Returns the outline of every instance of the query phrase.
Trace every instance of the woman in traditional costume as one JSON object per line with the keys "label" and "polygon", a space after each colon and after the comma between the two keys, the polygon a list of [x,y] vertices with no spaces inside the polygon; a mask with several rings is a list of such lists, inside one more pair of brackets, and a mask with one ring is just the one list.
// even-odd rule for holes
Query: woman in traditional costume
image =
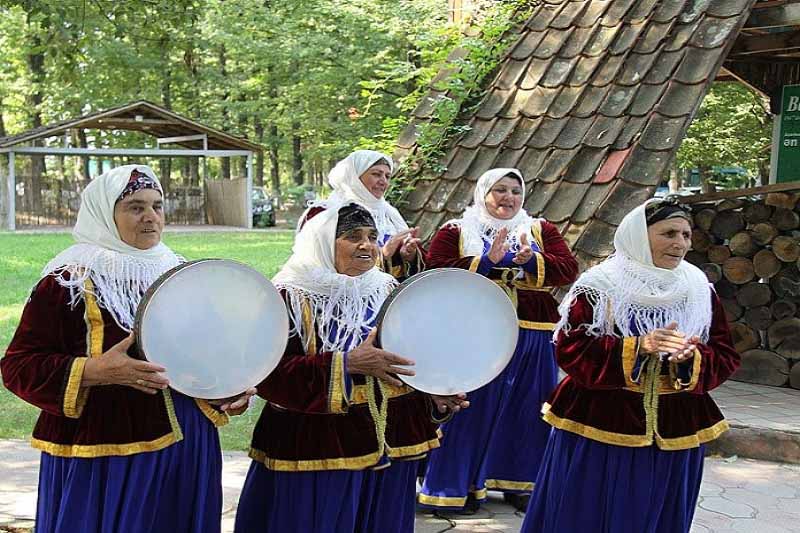
{"label": "woman in traditional costume", "polygon": [[287,349],[277,369],[256,388],[267,402],[254,430],[250,454],[253,460],[239,502],[235,528],[236,532],[408,533],[414,528],[416,478],[419,460],[440,443],[434,415],[467,406],[463,397],[434,398],[403,385],[396,375],[412,375],[411,361],[374,347],[374,323],[379,307],[398,282],[377,268],[378,230],[368,210],[350,203],[318,214],[306,223],[297,236],[292,256],[273,280],[285,300],[292,327]]}
{"label": "woman in traditional costume", "polygon": [[521,207],[526,193],[523,177],[517,169],[497,168],[483,174],[476,185],[473,204],[466,209],[462,218],[447,222],[432,238],[426,260],[428,268],[443,267],[464,268],[488,277],[506,291],[517,309],[519,320],[519,340],[512,360],[503,372],[489,384],[470,394],[471,408],[457,415],[443,427],[444,435],[442,446],[430,454],[423,485],[418,499],[423,508],[474,512],[486,495],[487,488],[503,491],[508,501],[524,511],[546,445],[549,427],[541,421],[539,414],[542,405],[554,388],[557,380],[557,371],[551,339],[553,328],[558,317],[556,303],[549,291],[553,287],[570,284],[577,276],[577,263],[556,227],[546,221],[530,217]]}
{"label": "woman in traditional costume", "polygon": [[[202,400],[191,399],[169,388],[161,366],[129,357],[135,312],[145,290],[162,274],[183,260],[160,241],[164,222],[162,188],[152,170],[145,165],[120,166],[96,178],[85,189],[73,234],[77,242],[47,264],[25,307],[17,330],[0,365],[5,386],[19,397],[42,410],[33,432],[32,446],[41,450],[36,526],[37,533],[71,531],[106,533],[157,531],[203,533],[220,531],[222,494],[221,481],[222,462],[217,427],[227,422],[226,413]],[[248,401],[244,398],[222,408],[238,413]]]}
{"label": "woman in traditional costume", "polygon": [[727,424],[708,392],[729,378],[741,360],[733,347],[723,309],[702,271],[682,259],[691,245],[690,214],[672,201],[651,200],[629,212],[620,223],[614,238],[615,254],[583,274],[562,302],[556,334],[558,363],[567,374],[544,409],[544,419],[553,427],[522,532],[679,533],[689,531],[701,482],[705,444],[727,430]]}
{"label": "woman in traditional costume", "polygon": [[399,211],[385,200],[384,196],[389,186],[390,179],[394,169],[391,157],[380,152],[369,150],[357,150],[338,162],[328,175],[328,180],[333,191],[328,199],[310,203],[308,208],[298,221],[298,230],[310,219],[331,206],[340,206],[348,202],[354,202],[366,207],[374,219],[378,232],[378,241],[382,252],[379,257],[379,266],[400,281],[424,269],[423,256],[416,228],[409,228]]}

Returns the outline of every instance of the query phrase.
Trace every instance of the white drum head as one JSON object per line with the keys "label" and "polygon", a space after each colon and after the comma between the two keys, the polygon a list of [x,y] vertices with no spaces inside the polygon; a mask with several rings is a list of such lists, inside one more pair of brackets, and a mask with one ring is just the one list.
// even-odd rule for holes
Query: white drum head
{"label": "white drum head", "polygon": [[289,326],[284,302],[271,282],[260,273],[247,265],[229,260],[211,259],[186,263],[165,274],[155,282],[143,300],[137,313],[137,342],[141,353],[150,361],[164,366],[172,388],[189,396],[207,399],[222,399],[239,394],[261,382],[279,363],[287,343]]}
{"label": "white drum head", "polygon": [[415,361],[415,376],[398,376],[401,380],[418,390],[437,395],[449,395],[476,390],[496,378],[513,357],[518,337],[518,321],[515,308],[504,291],[485,277],[462,269],[446,268],[427,271],[408,280],[395,291],[384,304],[379,326],[379,338],[382,348]]}

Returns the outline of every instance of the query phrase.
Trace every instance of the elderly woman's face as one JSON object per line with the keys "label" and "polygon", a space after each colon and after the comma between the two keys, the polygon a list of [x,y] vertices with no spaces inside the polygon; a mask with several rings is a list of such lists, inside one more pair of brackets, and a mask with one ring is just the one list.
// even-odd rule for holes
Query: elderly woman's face
{"label": "elderly woman's face", "polygon": [[513,218],[520,210],[522,202],[523,189],[518,179],[509,177],[504,177],[495,183],[488,192],[485,198],[486,207],[488,214],[495,218],[506,220]]}
{"label": "elderly woman's face", "polygon": [[665,269],[674,269],[679,265],[690,248],[692,232],[689,222],[682,218],[673,218],[657,222],[648,227],[649,242],[654,266]]}
{"label": "elderly woman's face", "polygon": [[164,216],[162,195],[158,190],[150,189],[142,189],[116,203],[114,210],[114,220],[121,239],[127,244],[138,249],[145,250],[159,244],[165,221]]}
{"label": "elderly woman's face", "polygon": [[377,229],[369,226],[360,226],[347,231],[335,240],[335,268],[338,273],[350,276],[358,276],[368,271],[376,265],[379,250]]}
{"label": "elderly woman's face", "polygon": [[363,184],[372,195],[379,199],[383,197],[389,185],[391,170],[388,165],[378,164],[371,167],[365,172],[359,178]]}

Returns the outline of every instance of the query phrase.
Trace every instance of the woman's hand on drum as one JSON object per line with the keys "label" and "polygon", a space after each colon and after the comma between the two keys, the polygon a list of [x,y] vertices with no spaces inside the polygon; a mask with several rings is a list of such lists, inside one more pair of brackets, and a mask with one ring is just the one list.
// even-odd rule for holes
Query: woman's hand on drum
{"label": "woman's hand on drum", "polygon": [[513,259],[514,264],[523,265],[529,262],[533,256],[533,251],[528,241],[526,233],[522,233],[520,241],[521,246],[515,255]]}
{"label": "woman's hand on drum", "polygon": [[210,404],[218,406],[220,410],[231,416],[241,415],[249,408],[250,400],[258,391],[254,388],[250,388],[241,394],[236,396],[218,400],[209,400]]}
{"label": "woman's hand on drum", "polygon": [[487,254],[489,260],[496,264],[501,262],[510,247],[506,240],[508,235],[508,231],[506,228],[502,228],[495,237]]}
{"label": "woman's hand on drum", "polygon": [[400,248],[400,254],[403,260],[410,262],[414,260],[418,252],[421,241],[422,240],[417,237],[419,229],[418,227],[413,227],[410,231]]}
{"label": "woman's hand on drum", "polygon": [[413,360],[406,359],[387,351],[377,348],[374,344],[378,329],[373,329],[365,340],[358,346],[347,354],[346,364],[348,373],[353,374],[371,375],[398,387],[404,385],[394,374],[412,376],[416,375],[414,371],[404,367],[415,365]]}
{"label": "woman's hand on drum", "polygon": [[411,234],[412,230],[408,229],[400,232],[390,237],[382,248],[382,253],[385,259],[391,258],[405,243],[407,237]]}
{"label": "woman's hand on drum", "polygon": [[432,400],[440,413],[445,413],[449,411],[456,413],[463,409],[469,408],[470,402],[465,398],[467,398],[466,394],[462,393],[450,396],[445,396],[431,395]]}
{"label": "woman's hand on drum", "polygon": [[132,333],[128,336],[97,358],[89,357],[86,361],[82,378],[81,386],[107,385],[111,384],[128,386],[149,394],[154,394],[168,387],[169,381],[161,374],[166,370],[159,365],[131,358],[126,352],[134,342],[134,336]]}

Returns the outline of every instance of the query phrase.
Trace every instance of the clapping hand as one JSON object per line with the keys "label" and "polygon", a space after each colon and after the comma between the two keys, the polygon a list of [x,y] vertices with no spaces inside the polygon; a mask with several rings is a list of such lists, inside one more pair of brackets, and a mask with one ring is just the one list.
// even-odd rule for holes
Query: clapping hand
{"label": "clapping hand", "polygon": [[400,254],[403,260],[409,262],[415,259],[418,252],[421,241],[422,240],[417,237],[419,229],[418,227],[410,228],[410,232],[406,236],[400,248]]}
{"label": "clapping hand", "polygon": [[521,265],[528,263],[533,256],[533,251],[528,241],[526,233],[523,233],[520,240],[521,246],[515,255],[512,261],[516,264]]}
{"label": "clapping hand", "polygon": [[502,228],[495,237],[487,254],[488,258],[492,263],[497,264],[501,262],[510,248],[510,246],[506,241],[508,235],[508,231],[506,228]]}

